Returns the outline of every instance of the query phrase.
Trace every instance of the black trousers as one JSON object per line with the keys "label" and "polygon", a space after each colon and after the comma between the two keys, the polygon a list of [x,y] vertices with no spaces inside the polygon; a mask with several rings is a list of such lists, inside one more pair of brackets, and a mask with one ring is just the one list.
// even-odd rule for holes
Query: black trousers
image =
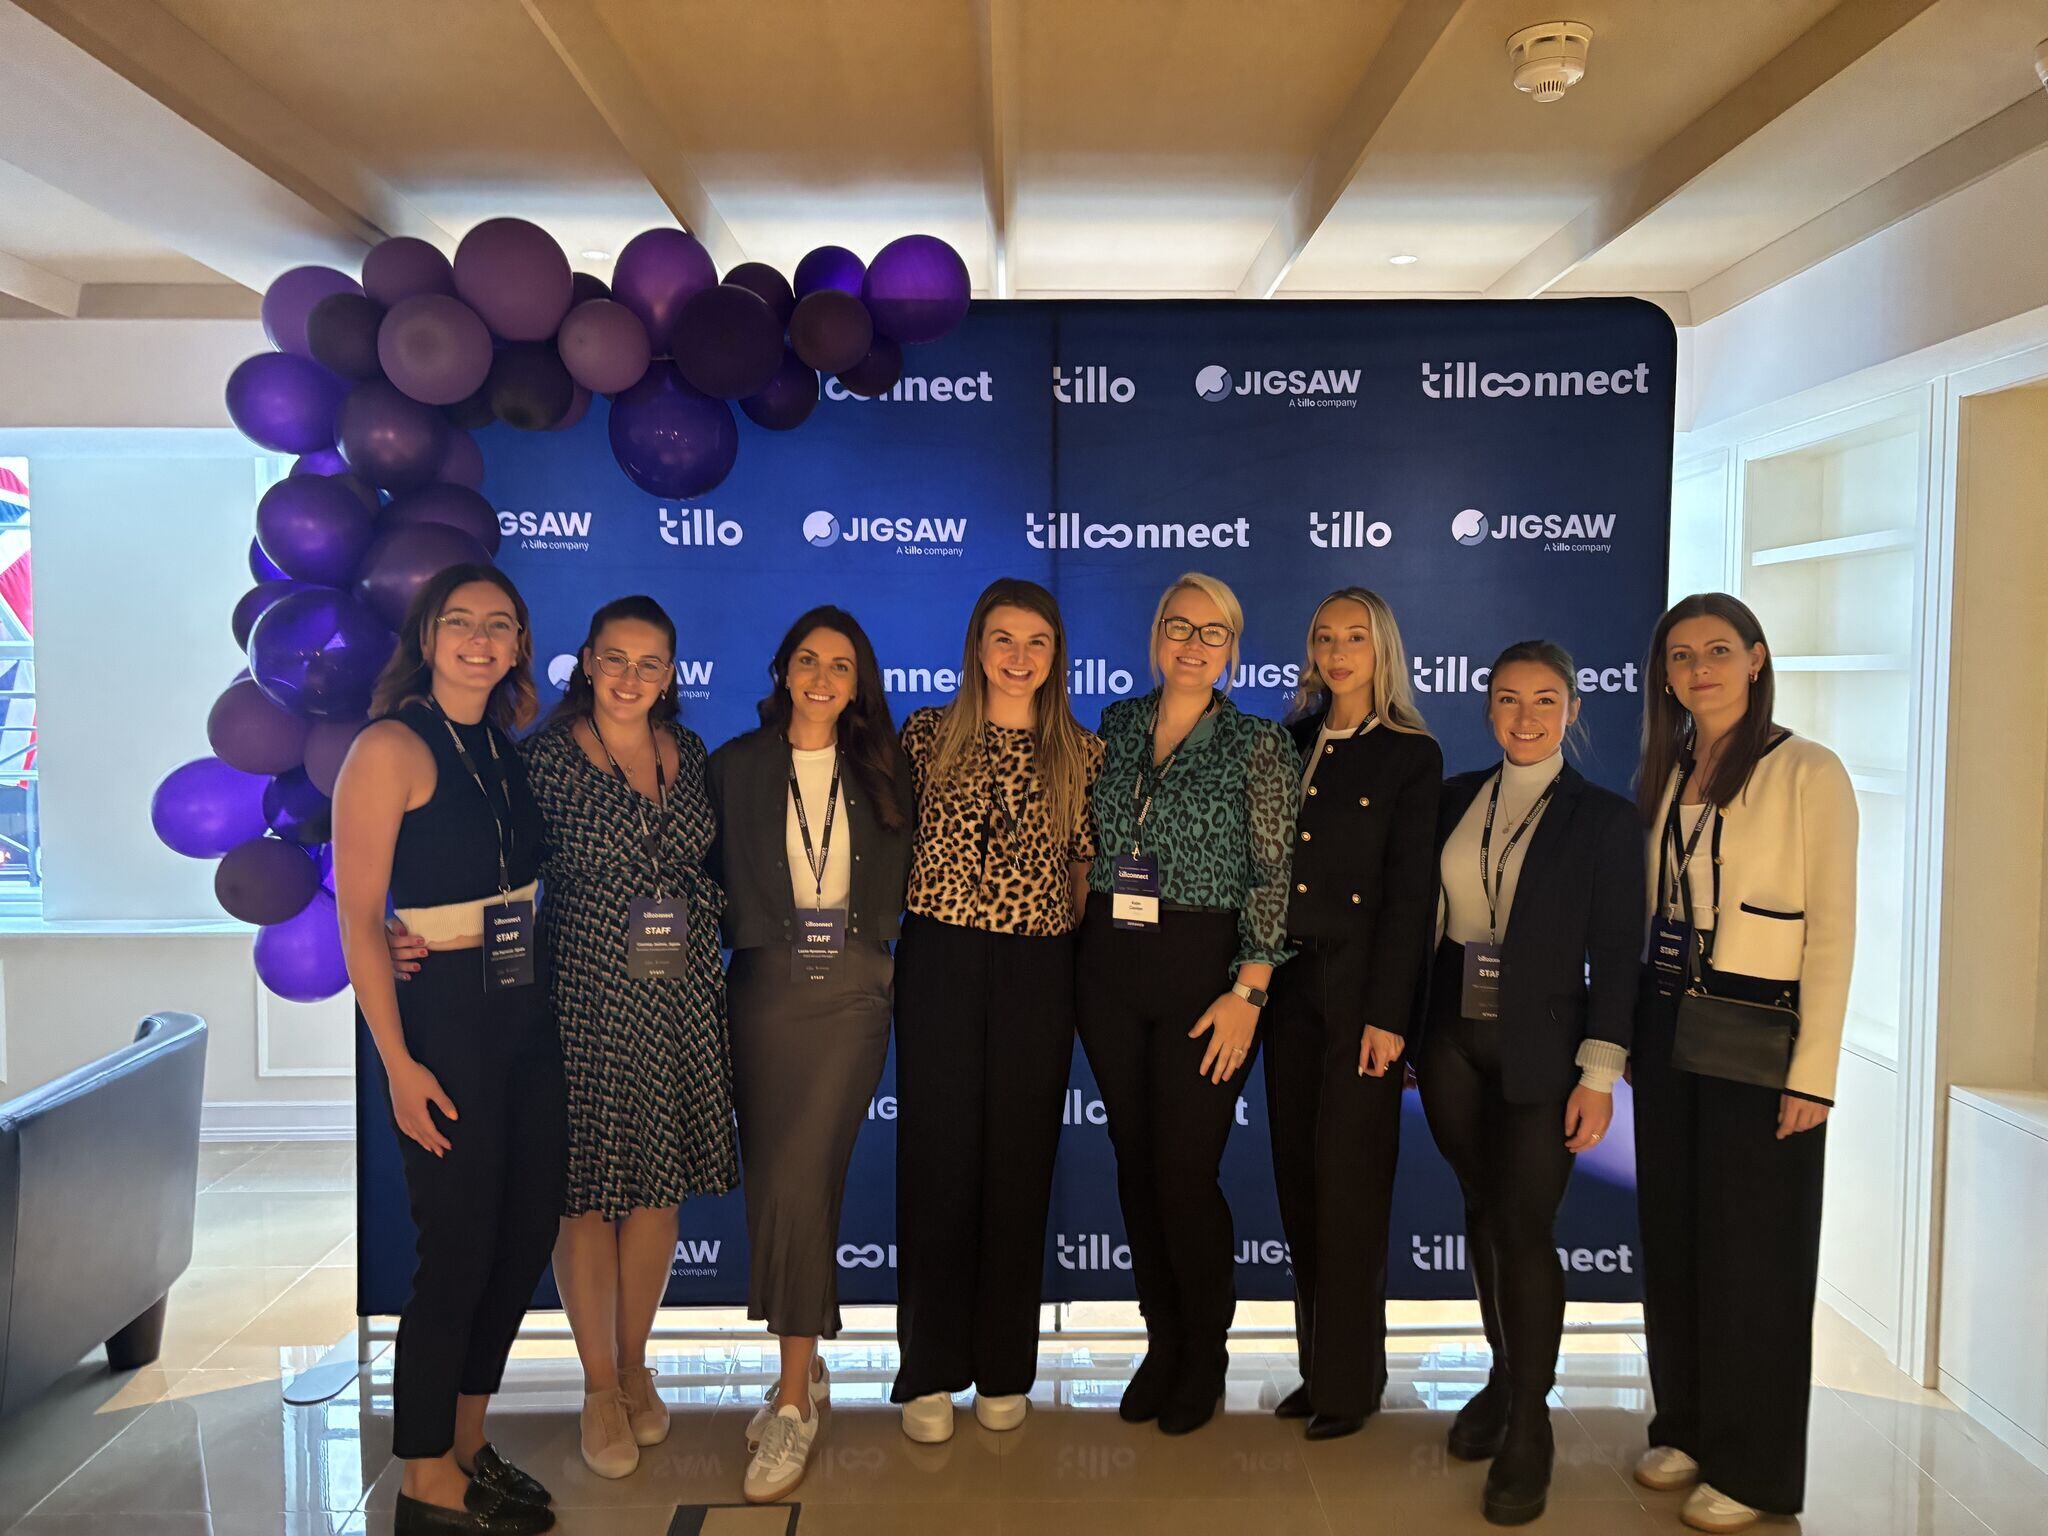
{"label": "black trousers", "polygon": [[438,1158],[400,1132],[400,1146],[417,1240],[417,1266],[395,1342],[393,1455],[405,1459],[439,1456],[453,1444],[456,1397],[497,1392],[505,1362],[556,1240],[565,1197],[566,1134],[565,1089],[559,1041],[544,975],[536,984],[485,995],[481,949],[431,952],[398,994],[406,1046],[414,1058],[431,1071],[456,1107],[456,1121],[438,1120],[451,1148]]}
{"label": "black trousers", "polygon": [[910,914],[896,951],[898,1328],[902,1355],[893,1401],[972,1387],[989,1396],[1026,1393],[1035,1379],[1047,1216],[1073,1047],[1073,938],[989,933]]}
{"label": "black trousers", "polygon": [[1459,1180],[1464,1200],[1468,1254],[1489,1347],[1516,1410],[1539,1409],[1554,1384],[1565,1304],[1564,1277],[1554,1244],[1554,1222],[1576,1159],[1565,1147],[1564,1097],[1532,1104],[1512,1102],[1504,1094],[1500,1048],[1501,1022],[1465,1019],[1460,1010],[1464,946],[1447,942],[1438,948],[1427,1033],[1418,1070],[1422,1102],[1434,1139]]}
{"label": "black trousers", "polygon": [[[1704,1482],[1769,1514],[1796,1515],[1803,1504],[1826,1133],[1825,1125],[1777,1141],[1775,1134],[1781,1099],[1777,1091],[1679,1071],[1670,1064],[1678,999],[1661,996],[1646,975],[1637,1013],[1633,1056],[1640,1225],[1643,1248],[1646,1334],[1656,1413],[1649,1427],[1649,1443],[1681,1449],[1699,1462]],[[1783,987],[1717,974],[1712,989],[1753,999],[1776,995]]]}
{"label": "black trousers", "polygon": [[1273,1167],[1293,1275],[1300,1366],[1315,1412],[1335,1416],[1360,1416],[1377,1408],[1386,1382],[1386,1284],[1389,1223],[1398,1149],[1405,1062],[1378,1079],[1358,1074],[1363,1025],[1355,997],[1342,986],[1358,958],[1348,946],[1309,944],[1276,971],[1262,1028]]}
{"label": "black trousers", "polygon": [[1191,1027],[1230,984],[1229,967],[1238,947],[1236,913],[1163,911],[1158,927],[1126,931],[1113,926],[1106,896],[1091,893],[1081,932],[1077,967],[1079,1032],[1105,1106],[1135,1286],[1153,1349],[1175,1351],[1190,1369],[1214,1369],[1219,1387],[1235,1301],[1232,1215],[1218,1180],[1221,1157],[1235,1117],[1236,1101],[1259,1049],[1256,1037],[1239,1071],[1219,1085],[1197,1071],[1211,1037],[1188,1038]]}

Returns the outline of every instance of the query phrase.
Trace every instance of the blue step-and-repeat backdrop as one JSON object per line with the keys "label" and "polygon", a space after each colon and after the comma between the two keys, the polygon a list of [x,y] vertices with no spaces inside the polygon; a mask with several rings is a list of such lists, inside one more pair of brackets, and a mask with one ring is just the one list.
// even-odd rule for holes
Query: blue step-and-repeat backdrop
{"label": "blue step-and-repeat backdrop", "polygon": [[[498,559],[532,604],[543,705],[558,697],[594,607],[622,593],[652,593],[677,619],[683,718],[711,747],[753,725],[773,646],[800,611],[828,600],[853,610],[874,637],[896,717],[951,697],[972,600],[997,575],[1033,577],[1058,594],[1070,630],[1075,711],[1091,726],[1106,703],[1148,689],[1147,625],[1161,586],[1189,568],[1222,576],[1240,595],[1248,618],[1234,697],[1252,713],[1286,713],[1314,603],[1331,588],[1363,583],[1388,597],[1402,623],[1418,702],[1453,772],[1498,760],[1483,717],[1486,662],[1510,641],[1549,635],[1579,659],[1590,777],[1626,792],[1639,726],[1642,653],[1665,596],[1676,335],[1661,311],[1633,299],[1513,302],[979,302],[956,334],[908,354],[908,376],[885,398],[862,401],[829,382],[817,413],[796,433],[770,434],[741,419],[741,455],[728,481],[689,505],[656,502],[633,486],[611,460],[603,401],[572,431],[525,435],[499,425],[479,434],[505,539]],[[1077,1049],[1045,1255],[1047,1300],[1119,1299],[1133,1295],[1100,1096]],[[1628,1096],[1619,1088],[1615,1131],[1579,1165],[1556,1232],[1573,1298],[1631,1301],[1640,1294]],[[1407,1298],[1468,1297],[1461,1200],[1408,1092],[1390,1252],[1390,1293]],[[394,1314],[407,1296],[414,1238],[375,1051],[360,1050],[360,1311]],[[839,1248],[843,1302],[894,1301],[894,1060],[869,1110],[851,1172]],[[1235,1217],[1241,1297],[1286,1299],[1292,1290],[1272,1184],[1261,1076],[1245,1082],[1223,1175]],[[737,1194],[686,1205],[668,1304],[743,1305],[748,1257]]]}

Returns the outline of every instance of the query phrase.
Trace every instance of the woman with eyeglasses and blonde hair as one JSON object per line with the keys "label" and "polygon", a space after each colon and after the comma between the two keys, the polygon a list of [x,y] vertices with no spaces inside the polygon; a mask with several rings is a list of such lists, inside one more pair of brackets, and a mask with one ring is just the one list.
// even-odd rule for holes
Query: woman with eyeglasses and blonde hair
{"label": "woman with eyeglasses and blonde hair", "polygon": [[1327,595],[1312,613],[1291,732],[1304,763],[1284,927],[1293,959],[1277,976],[1266,1021],[1266,1085],[1274,1170],[1295,1284],[1301,1386],[1281,1400],[1279,1417],[1307,1419],[1308,1439],[1354,1434],[1378,1407],[1387,1377],[1385,1303],[1388,1232],[1400,1127],[1406,1041],[1426,968],[1437,886],[1433,845],[1443,757],[1413,702],[1407,654],[1393,612],[1378,593],[1349,586]]}
{"label": "woman with eyeglasses and blonde hair", "polygon": [[1222,1395],[1227,1365],[1226,1338],[1235,1307],[1231,1214],[1217,1175],[1275,970],[1286,960],[1287,885],[1300,767],[1294,745],[1279,724],[1242,713],[1227,697],[1243,630],[1242,608],[1227,584],[1190,572],[1165,589],[1153,615],[1149,645],[1155,689],[1105,709],[1101,729],[1106,756],[1092,795],[1100,851],[1091,865],[1078,962],[1079,1029],[1106,1108],[1122,1211],[1149,1348],[1119,1404],[1122,1418],[1183,1435],[1209,1422]]}
{"label": "woman with eyeglasses and blonde hair", "polygon": [[1076,722],[1068,698],[1069,661],[1064,626],[1053,595],[1035,582],[1004,577],[983,590],[968,621],[958,693],[949,705],[913,711],[901,731],[917,804],[907,899],[895,970],[899,1371],[892,1390],[908,1438],[932,1444],[952,1436],[953,1393],[974,1387],[976,1418],[988,1430],[1010,1430],[1022,1423],[1035,1374],[1046,1223],[1074,1038],[1074,935],[1088,862],[1096,852],[1088,792],[1101,760],[1101,742]]}

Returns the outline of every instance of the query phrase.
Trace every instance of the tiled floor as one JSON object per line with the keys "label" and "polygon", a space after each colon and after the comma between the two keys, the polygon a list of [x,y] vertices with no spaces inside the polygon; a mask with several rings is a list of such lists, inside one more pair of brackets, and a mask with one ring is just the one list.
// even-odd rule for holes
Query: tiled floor
{"label": "tiled floor", "polygon": [[[314,1362],[353,1329],[352,1148],[306,1144],[206,1146],[194,1266],[174,1290],[164,1359],[127,1378],[86,1360],[40,1405],[0,1424],[0,1529],[24,1536],[244,1536],[386,1531],[398,1474],[389,1457],[389,1351],[337,1399],[313,1408],[283,1405],[279,1380]],[[1403,1337],[1387,1412],[1354,1439],[1314,1446],[1263,1410],[1296,1381],[1291,1357],[1273,1340],[1246,1341],[1236,1355],[1224,1416],[1182,1441],[1123,1424],[1113,1410],[1132,1363],[1127,1344],[1074,1339],[1047,1351],[1031,1418],[1011,1435],[989,1435],[964,1412],[952,1443],[925,1447],[905,1441],[885,1400],[894,1357],[888,1345],[834,1345],[835,1403],[793,1527],[803,1535],[1027,1532],[1128,1536],[1322,1536],[1478,1532],[1482,1468],[1449,1461],[1442,1446],[1449,1415],[1484,1378],[1485,1354],[1460,1337]],[[1816,1536],[2048,1536],[2048,1479],[1941,1398],[1899,1376],[1862,1335],[1825,1309],[1820,1320],[1808,1510],[1796,1527]],[[494,1425],[499,1445],[556,1491],[563,1531],[652,1536],[668,1531],[676,1505],[735,1504],[745,1461],[741,1431],[770,1367],[757,1334],[722,1343],[665,1345],[659,1353],[663,1393],[677,1409],[673,1432],[630,1479],[608,1483],[585,1472],[575,1449],[580,1380],[565,1338],[523,1341]],[[1589,1536],[1679,1532],[1676,1497],[1644,1493],[1625,1474],[1644,1437],[1647,1385],[1639,1338],[1601,1333],[1570,1338],[1553,1411],[1558,1461],[1545,1529]],[[789,1515],[713,1508],[701,1536],[785,1536]],[[1457,1308],[1402,1307],[1402,1322],[1439,1326]],[[1240,1323],[1279,1325],[1285,1309],[1245,1307]],[[848,1317],[849,1327],[886,1326],[886,1313]],[[1074,1308],[1074,1327],[1100,1322],[1102,1309]],[[704,1316],[676,1314],[673,1323],[702,1328]]]}

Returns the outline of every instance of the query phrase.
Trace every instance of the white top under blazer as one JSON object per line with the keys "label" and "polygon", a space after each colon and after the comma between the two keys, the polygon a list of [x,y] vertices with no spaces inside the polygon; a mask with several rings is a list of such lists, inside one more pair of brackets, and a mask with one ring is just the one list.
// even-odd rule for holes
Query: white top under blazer
{"label": "white top under blazer", "polygon": [[[1745,787],[1722,812],[1720,904],[1711,965],[1720,971],[1767,979],[1799,981],[1800,1027],[1786,1084],[1790,1092],[1833,1101],[1854,948],[1858,815],[1854,791],[1846,770],[1832,750],[1799,736],[1788,736],[1758,760]],[[1674,768],[1646,841],[1650,916],[1657,910],[1659,853],[1677,775]],[[1710,854],[1712,827],[1704,833],[1700,856]]]}

